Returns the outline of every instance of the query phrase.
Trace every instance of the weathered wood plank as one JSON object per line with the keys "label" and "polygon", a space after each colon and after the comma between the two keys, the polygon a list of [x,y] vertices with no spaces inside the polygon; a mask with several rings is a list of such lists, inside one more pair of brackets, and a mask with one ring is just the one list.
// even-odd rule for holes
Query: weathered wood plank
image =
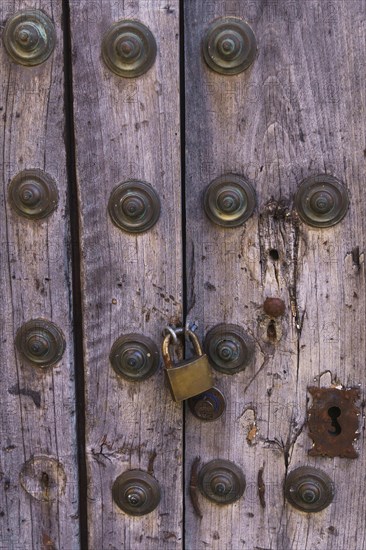
{"label": "weathered wood plank", "polygon": [[[71,277],[66,160],[64,137],[65,125],[64,114],[63,39],[61,20],[61,3],[43,0],[35,3],[35,7],[43,10],[54,21],[57,37],[56,50],[44,64],[31,68],[17,65],[9,60],[2,42],[0,49],[1,85],[1,147],[1,170],[2,174],[0,226],[1,260],[0,266],[2,298],[1,317],[1,387],[0,412],[1,434],[0,547],[10,549],[70,548],[77,549],[79,545],[77,450],[76,443]],[[56,181],[59,194],[59,206],[51,216],[43,220],[31,221],[16,214],[9,204],[8,187],[10,181],[16,174],[25,169],[44,170]],[[53,321],[63,332],[67,345],[62,359],[53,367],[41,368],[26,364],[15,350],[14,339],[19,328],[27,321],[39,317]],[[34,7],[32,2],[7,1],[0,6],[2,30],[6,20],[18,10]],[[20,474],[25,462],[36,457],[39,468],[39,478],[29,472],[24,480],[28,491],[21,486]]]}
{"label": "weathered wood plank", "polygon": [[[308,385],[330,385],[330,378],[347,386],[365,385],[365,286],[364,265],[365,231],[363,183],[365,164],[365,89],[361,53],[365,48],[365,0],[296,3],[283,1],[269,2],[232,1],[202,2],[193,0],[185,4],[186,65],[187,237],[189,316],[199,320],[202,335],[219,322],[233,322],[243,326],[255,339],[257,346],[255,364],[233,377],[216,374],[217,386],[224,391],[227,401],[227,414],[215,423],[203,424],[188,415],[186,427],[186,473],[188,477],[194,457],[201,456],[203,462],[216,458],[228,458],[243,467],[248,485],[243,499],[234,505],[221,508],[198,496],[204,519],[196,517],[191,506],[187,506],[187,549],[255,549],[292,550],[365,548],[365,500],[362,490],[365,468],[364,429],[357,445],[360,455],[357,460],[312,458],[306,452],[312,446],[305,425]],[[258,57],[248,70],[236,76],[221,76],[208,69],[200,55],[200,45],[205,29],[214,18],[232,14],[249,21],[258,39]],[[351,196],[350,212],[340,224],[330,229],[312,229],[292,216],[293,196],[303,178],[325,172],[340,178],[348,188]],[[239,229],[224,229],[210,223],[203,213],[202,200],[203,190],[213,178],[230,171],[247,177],[256,189],[258,205],[254,216]],[[282,484],[287,473],[301,464],[320,467],[334,479],[337,493],[334,503],[321,513],[309,515],[296,511],[284,502]],[[268,295],[284,299],[287,313],[276,323],[276,342],[267,338],[269,318],[264,315],[263,302]],[[261,506],[257,485],[258,471],[263,467],[266,507]],[[281,204],[285,215],[273,214],[274,203]],[[352,250],[359,250],[359,261],[352,261]],[[247,437],[255,422],[256,438]],[[328,369],[332,376],[319,376]]]}
{"label": "weathered wood plank", "polygon": [[[133,383],[119,378],[109,364],[109,354],[114,341],[121,335],[135,332],[149,337],[160,346],[162,329],[166,324],[181,321],[181,294],[182,290],[180,194],[179,57],[179,17],[178,2],[153,1],[129,2],[91,2],[76,0],[71,2],[77,168],[81,217],[82,270],[86,394],[86,445],[88,476],[88,511],[91,548],[179,548],[181,543],[182,497],[181,477],[182,459],[182,411],[180,405],[174,405],[165,386],[162,370],[146,381]],[[149,27],[157,40],[158,52],[155,64],[145,75],[134,79],[121,78],[108,71],[101,58],[101,43],[104,34],[113,23],[124,18],[137,19]],[[119,183],[131,179],[149,181],[161,199],[161,215],[157,224],[147,232],[135,235],[121,231],[111,223],[107,209],[110,193]],[[162,499],[158,508],[149,515],[137,519],[124,514],[112,500],[111,486],[119,474],[130,469],[148,470],[149,465],[161,487]]]}

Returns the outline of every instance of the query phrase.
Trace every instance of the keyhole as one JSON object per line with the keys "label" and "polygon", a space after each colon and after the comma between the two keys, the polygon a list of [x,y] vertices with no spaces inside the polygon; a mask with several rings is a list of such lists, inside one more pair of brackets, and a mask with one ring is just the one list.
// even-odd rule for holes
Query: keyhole
{"label": "keyhole", "polygon": [[336,419],[341,415],[341,411],[339,407],[333,406],[328,409],[328,414],[332,421],[332,425],[334,429],[333,431],[329,430],[328,431],[329,434],[337,436],[341,433],[341,427]]}
{"label": "keyhole", "polygon": [[269,339],[270,340],[275,341],[277,338],[276,326],[274,321],[272,320],[271,320],[268,325],[267,330],[267,336]]}
{"label": "keyhole", "polygon": [[269,251],[269,255],[272,260],[277,261],[279,260],[279,254],[278,250],[274,249],[270,249]]}

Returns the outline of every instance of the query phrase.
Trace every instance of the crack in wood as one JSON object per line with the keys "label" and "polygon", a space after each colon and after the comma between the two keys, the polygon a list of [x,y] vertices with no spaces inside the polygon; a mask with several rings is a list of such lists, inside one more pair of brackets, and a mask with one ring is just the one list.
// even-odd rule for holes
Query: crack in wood
{"label": "crack in wood", "polygon": [[263,509],[266,508],[265,491],[265,484],[263,479],[263,475],[265,464],[265,462],[262,467],[259,469],[258,474],[257,480],[258,490],[258,495],[260,503],[260,504]]}
{"label": "crack in wood", "polygon": [[157,456],[157,453],[155,449],[151,452],[149,459],[149,461],[147,470],[150,475],[153,475],[154,471],[154,462]]}
{"label": "crack in wood", "polygon": [[[289,432],[286,443],[282,440],[276,438],[272,439],[265,438],[262,442],[270,446],[275,446],[283,454],[285,467],[285,480],[286,478],[291,459],[293,449],[297,440],[301,434],[306,424],[306,420],[305,419],[291,438],[291,429]],[[291,421],[290,424],[291,427]]]}
{"label": "crack in wood", "polygon": [[199,506],[197,493],[198,483],[198,468],[200,461],[200,457],[196,457],[192,464],[191,470],[191,474],[189,488],[189,493],[192,505],[195,512],[197,516],[202,520],[203,516]]}
{"label": "crack in wood", "polygon": [[196,274],[195,265],[195,246],[193,242],[191,242],[191,255],[189,263],[189,269],[187,287],[187,315],[189,316],[190,312],[193,310],[196,303],[195,286],[195,278]]}
{"label": "crack in wood", "polygon": [[357,271],[360,271],[361,267],[360,260],[360,250],[359,246],[357,246],[352,249],[352,260],[353,264]]}

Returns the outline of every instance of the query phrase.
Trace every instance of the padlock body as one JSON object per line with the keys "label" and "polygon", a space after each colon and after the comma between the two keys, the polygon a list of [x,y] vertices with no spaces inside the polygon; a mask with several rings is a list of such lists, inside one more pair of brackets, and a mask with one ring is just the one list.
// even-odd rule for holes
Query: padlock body
{"label": "padlock body", "polygon": [[165,369],[166,371],[173,399],[177,402],[185,400],[195,396],[213,387],[213,381],[211,368],[206,355],[203,355],[198,357],[185,361],[172,368]]}

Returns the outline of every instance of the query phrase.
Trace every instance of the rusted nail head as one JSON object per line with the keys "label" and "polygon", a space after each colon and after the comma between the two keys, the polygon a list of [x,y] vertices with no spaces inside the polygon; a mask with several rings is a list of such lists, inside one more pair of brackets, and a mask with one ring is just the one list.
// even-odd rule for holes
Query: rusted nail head
{"label": "rusted nail head", "polygon": [[279,298],[275,298],[267,297],[263,305],[264,310],[266,314],[272,317],[276,318],[282,316],[285,312],[285,304],[283,300]]}

